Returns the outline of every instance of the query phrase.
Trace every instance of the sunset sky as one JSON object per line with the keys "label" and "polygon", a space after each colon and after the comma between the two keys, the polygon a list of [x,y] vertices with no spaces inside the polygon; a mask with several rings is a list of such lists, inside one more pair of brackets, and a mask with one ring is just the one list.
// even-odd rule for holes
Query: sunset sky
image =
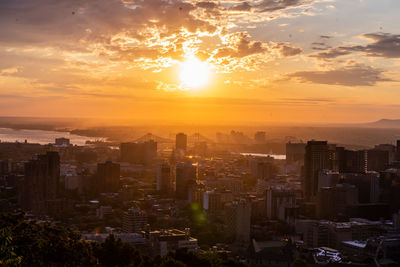
{"label": "sunset sky", "polygon": [[103,118],[108,120],[125,119],[137,122],[235,123],[246,124],[277,122],[363,122],[377,120],[381,118],[400,119],[400,0],[265,0],[247,1],[225,0],[218,1],[136,0],[0,0],[0,116],[87,117]]}

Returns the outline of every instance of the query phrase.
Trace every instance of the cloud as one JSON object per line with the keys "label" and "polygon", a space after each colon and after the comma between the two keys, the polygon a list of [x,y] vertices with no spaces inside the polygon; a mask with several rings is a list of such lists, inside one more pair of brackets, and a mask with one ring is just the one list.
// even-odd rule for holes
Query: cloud
{"label": "cloud", "polygon": [[218,49],[215,57],[244,57],[255,54],[263,53],[267,51],[267,49],[262,42],[258,41],[250,41],[248,33],[241,33],[233,34],[226,36],[224,41],[228,46],[224,48]]}
{"label": "cloud", "polygon": [[311,56],[321,60],[328,60],[342,56],[351,54],[355,52],[360,52],[369,57],[397,58],[400,58],[400,35],[393,34],[387,33],[371,33],[362,35],[362,37],[372,41],[372,43],[366,45],[346,46],[342,46],[331,48],[324,52],[319,53]]}
{"label": "cloud", "polygon": [[287,43],[277,43],[274,47],[276,50],[277,48],[279,52],[282,57],[288,57],[297,55],[303,52],[302,51],[302,50],[303,49],[294,47]]}
{"label": "cloud", "polygon": [[335,85],[350,86],[374,86],[377,82],[381,82],[394,81],[382,76],[383,72],[382,70],[360,64],[355,64],[353,65],[337,69],[328,70],[324,71],[302,71],[293,73],[286,76],[286,78],[291,79],[298,80],[301,82],[307,82],[319,84]]}

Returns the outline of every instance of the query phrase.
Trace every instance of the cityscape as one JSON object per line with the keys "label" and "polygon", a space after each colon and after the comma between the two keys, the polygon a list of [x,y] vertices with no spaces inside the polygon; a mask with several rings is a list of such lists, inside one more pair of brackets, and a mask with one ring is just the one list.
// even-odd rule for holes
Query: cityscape
{"label": "cityscape", "polygon": [[[400,260],[400,139],[394,144],[378,144],[369,149],[353,150],[325,141],[312,140],[305,142],[292,140],[284,144],[285,154],[281,155],[265,152],[270,142],[265,131],[255,132],[252,138],[241,132],[232,130],[229,134],[217,132],[215,142],[199,134],[176,133],[174,140],[149,134],[131,142],[122,142],[116,147],[102,141],[80,145],[71,144],[68,138],[56,138],[54,142],[42,145],[28,142],[0,142],[1,208],[4,216],[22,216],[23,220],[72,228],[84,242],[108,243],[110,237],[132,245],[144,255],[165,257],[173,253],[194,253],[232,259],[232,263],[223,263],[247,266],[326,266],[336,263],[345,266],[391,266]],[[244,149],[246,153],[238,153],[236,149]],[[100,263],[107,265],[103,259],[99,258]]]}
{"label": "cityscape", "polygon": [[26,0],[0,0],[0,266],[87,267],[342,267],[392,267],[400,265],[400,0]]}

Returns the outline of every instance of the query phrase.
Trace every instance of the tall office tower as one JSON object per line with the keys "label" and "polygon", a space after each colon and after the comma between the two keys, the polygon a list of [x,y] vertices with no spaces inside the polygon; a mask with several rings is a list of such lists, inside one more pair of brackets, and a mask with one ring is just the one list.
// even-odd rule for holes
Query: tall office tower
{"label": "tall office tower", "polygon": [[191,162],[185,162],[187,163],[183,163],[177,164],[176,169],[176,198],[184,200],[188,200],[188,194],[189,190],[192,185],[196,184],[197,180],[197,166],[192,164]]}
{"label": "tall office tower", "polygon": [[383,171],[388,168],[389,162],[389,152],[384,150],[372,149],[367,151],[367,170],[370,171],[375,171],[380,172],[378,171]]}
{"label": "tall office tower", "polygon": [[10,171],[10,162],[7,160],[0,160],[0,175],[8,174]]}
{"label": "tall office tower", "polygon": [[266,133],[263,131],[258,131],[260,132],[256,132],[254,136],[254,140],[256,144],[264,144],[266,140]]}
{"label": "tall office tower", "polygon": [[380,173],[373,171],[369,171],[365,173],[350,173],[344,174],[344,179],[345,183],[353,185],[358,188],[359,203],[375,203],[379,201],[379,191]]}
{"label": "tall office tower", "polygon": [[365,173],[367,170],[367,151],[363,150],[353,151],[355,150],[347,150],[342,147],[337,147],[336,149],[338,164],[338,169],[340,173]]}
{"label": "tall office tower", "polygon": [[251,202],[243,199],[239,200],[228,203],[225,206],[225,219],[227,227],[226,232],[229,236],[233,237],[235,242],[242,243],[248,243],[250,240],[250,234],[251,212]]}
{"label": "tall office tower", "polygon": [[134,207],[135,208],[131,208],[126,212],[124,213],[122,223],[122,228],[123,232],[128,233],[139,233],[144,230],[145,230],[147,223],[147,215],[142,211],[138,208]]}
{"label": "tall office tower", "polygon": [[335,219],[346,214],[348,206],[354,205],[358,204],[358,190],[356,186],[347,184],[338,184],[333,187],[326,187],[321,189],[317,196],[317,217],[321,219]]}
{"label": "tall office tower", "polygon": [[20,189],[19,196],[20,204],[22,209],[31,211],[36,214],[47,214],[49,210],[49,202],[53,201],[57,199],[59,182],[60,180],[60,158],[58,152],[48,152],[44,155],[40,155],[35,159],[31,160],[25,164],[25,176]]}
{"label": "tall office tower", "polygon": [[96,185],[99,192],[116,192],[119,190],[120,176],[120,165],[116,163],[112,163],[111,161],[108,161],[104,163],[99,163],[97,166],[97,181]]}
{"label": "tall office tower", "polygon": [[296,204],[296,192],[293,190],[284,190],[268,189],[266,192],[266,207],[267,217],[270,219],[279,219],[284,220],[285,218],[286,209],[291,209],[295,208]]}
{"label": "tall office tower", "polygon": [[207,211],[210,216],[215,216],[220,215],[223,209],[222,195],[219,193],[213,190],[211,191],[204,192],[203,199],[203,209]]}
{"label": "tall office tower", "polygon": [[289,164],[296,163],[303,164],[304,162],[305,149],[306,145],[305,143],[290,143],[290,142],[286,144],[286,163]]}
{"label": "tall office tower", "polygon": [[138,164],[149,164],[157,155],[157,142],[153,141],[154,140],[149,140],[149,141],[137,143],[129,142],[131,143],[121,143],[120,148],[120,155],[121,161],[133,163]]}
{"label": "tall office tower", "polygon": [[187,135],[183,133],[178,133],[176,136],[176,150],[179,150],[186,151],[187,147]]}
{"label": "tall office tower", "polygon": [[397,140],[396,145],[396,161],[399,161],[400,163],[400,140]]}
{"label": "tall office tower", "polygon": [[156,186],[157,191],[158,191],[163,194],[170,195],[173,191],[173,181],[171,173],[171,168],[169,164],[165,162],[160,164],[157,167],[156,182],[157,182]]}
{"label": "tall office tower", "polygon": [[304,196],[307,201],[314,201],[318,190],[318,176],[320,171],[324,169],[330,169],[335,170],[337,169],[336,154],[336,145],[328,145],[327,141],[308,141],[306,147],[306,151],[304,161],[304,169],[303,192]]}

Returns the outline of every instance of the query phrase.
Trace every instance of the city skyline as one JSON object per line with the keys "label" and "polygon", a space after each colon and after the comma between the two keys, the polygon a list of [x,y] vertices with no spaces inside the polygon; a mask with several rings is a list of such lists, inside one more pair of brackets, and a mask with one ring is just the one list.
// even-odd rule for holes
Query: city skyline
{"label": "city skyline", "polygon": [[160,121],[172,123],[188,123],[194,120],[200,124],[245,124],[286,122],[301,123],[307,122],[344,123],[376,121],[382,118],[396,119],[400,111],[398,85],[400,42],[397,14],[400,10],[400,3],[393,1],[298,0],[262,1],[133,1],[56,1],[45,0],[34,3],[23,1],[1,1],[0,7],[0,56],[0,116],[74,117],[148,121]]}

